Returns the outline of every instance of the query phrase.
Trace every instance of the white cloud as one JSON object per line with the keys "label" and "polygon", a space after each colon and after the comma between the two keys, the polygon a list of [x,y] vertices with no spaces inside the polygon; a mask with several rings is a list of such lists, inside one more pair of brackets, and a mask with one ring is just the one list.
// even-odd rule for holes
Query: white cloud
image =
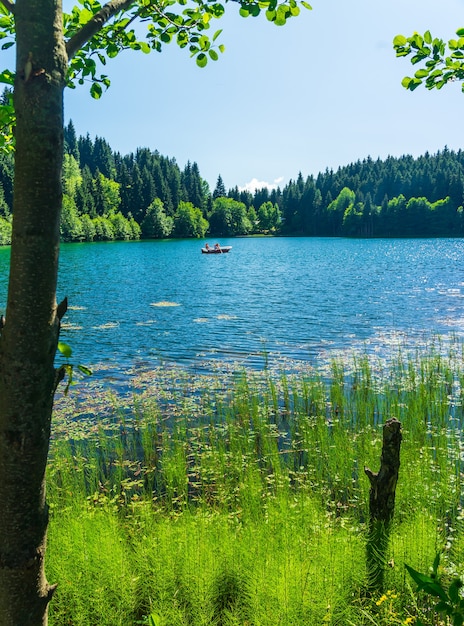
{"label": "white cloud", "polygon": [[257,178],[253,178],[250,182],[246,183],[243,187],[239,187],[239,191],[248,191],[253,194],[256,190],[266,188],[270,190],[270,191],[276,189],[279,185],[284,179],[283,177],[279,177],[271,183],[264,181],[260,181],[259,182]]}

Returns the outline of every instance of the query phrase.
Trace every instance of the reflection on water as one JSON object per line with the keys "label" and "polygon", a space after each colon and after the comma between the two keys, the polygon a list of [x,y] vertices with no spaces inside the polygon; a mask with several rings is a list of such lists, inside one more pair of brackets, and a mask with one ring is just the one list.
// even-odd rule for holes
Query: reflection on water
{"label": "reflection on water", "polygon": [[[218,364],[233,361],[258,368],[270,360],[284,365],[290,360],[309,362],[331,354],[357,348],[374,352],[387,350],[391,345],[422,343],[433,334],[461,336],[464,330],[464,313],[461,300],[464,296],[464,242],[460,240],[367,240],[284,238],[223,240],[224,245],[234,243],[229,255],[201,255],[201,241],[72,244],[62,246],[58,299],[67,294],[70,305],[62,331],[62,340],[72,344],[76,361],[108,370],[119,377],[134,369],[147,369],[163,360],[201,368],[212,362]],[[8,257],[8,249],[0,251],[0,311],[4,311]]]}

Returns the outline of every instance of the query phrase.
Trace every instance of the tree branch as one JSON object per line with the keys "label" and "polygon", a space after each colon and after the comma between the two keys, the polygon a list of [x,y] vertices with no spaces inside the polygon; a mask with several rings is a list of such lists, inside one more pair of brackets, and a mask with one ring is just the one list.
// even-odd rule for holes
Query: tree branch
{"label": "tree branch", "polygon": [[3,4],[4,7],[13,14],[15,13],[15,4],[9,0],[0,0],[0,3]]}
{"label": "tree branch", "polygon": [[[128,9],[136,0],[110,0],[110,2],[106,3],[77,33],[70,38],[66,45],[68,59],[71,59],[94,35],[98,33],[111,18],[120,11]],[[2,3],[8,2],[11,0],[0,0]]]}

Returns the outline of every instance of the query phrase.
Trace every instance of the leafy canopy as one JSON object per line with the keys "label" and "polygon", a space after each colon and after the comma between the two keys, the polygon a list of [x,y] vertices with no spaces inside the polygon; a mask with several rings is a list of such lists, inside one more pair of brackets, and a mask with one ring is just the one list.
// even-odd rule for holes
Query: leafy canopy
{"label": "leafy canopy", "polygon": [[[63,15],[63,32],[69,61],[67,79],[67,86],[72,88],[89,82],[91,96],[98,99],[110,85],[110,80],[104,69],[108,60],[114,58],[123,50],[135,50],[147,54],[153,51],[161,52],[163,45],[174,42],[181,48],[186,49],[199,67],[204,68],[209,61],[217,61],[225,46],[218,41],[222,30],[211,30],[213,23],[225,13],[225,4],[232,2],[238,6],[241,17],[257,17],[263,12],[267,20],[278,26],[285,25],[287,20],[298,15],[301,7],[311,9],[310,5],[304,0],[110,0],[103,5],[97,0],[79,0],[79,4]],[[0,151],[12,150],[13,142],[14,107],[7,91],[0,106]],[[0,50],[6,50],[15,44],[14,5],[10,0],[0,0]],[[0,75],[0,81],[9,89],[13,87],[15,75],[11,69],[5,69]]]}
{"label": "leafy canopy", "polygon": [[[423,36],[417,33],[408,38],[398,34],[393,41],[393,45],[397,57],[410,56],[411,64],[420,66],[413,77],[405,76],[402,81],[402,85],[407,89],[413,91],[423,83],[427,89],[441,89],[446,83],[464,80],[464,27],[456,31],[457,38],[450,39],[446,44],[444,40],[432,36],[430,31],[426,31]],[[464,93],[464,82],[462,82],[462,90]]]}

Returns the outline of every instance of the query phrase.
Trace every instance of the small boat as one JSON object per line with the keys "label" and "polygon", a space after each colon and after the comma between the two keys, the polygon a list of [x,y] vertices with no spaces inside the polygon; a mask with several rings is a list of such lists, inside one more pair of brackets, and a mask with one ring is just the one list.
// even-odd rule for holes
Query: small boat
{"label": "small boat", "polygon": [[201,248],[201,252],[205,254],[221,254],[230,252],[232,248],[232,246],[220,246],[216,244],[214,247],[210,247],[207,243],[205,248]]}

